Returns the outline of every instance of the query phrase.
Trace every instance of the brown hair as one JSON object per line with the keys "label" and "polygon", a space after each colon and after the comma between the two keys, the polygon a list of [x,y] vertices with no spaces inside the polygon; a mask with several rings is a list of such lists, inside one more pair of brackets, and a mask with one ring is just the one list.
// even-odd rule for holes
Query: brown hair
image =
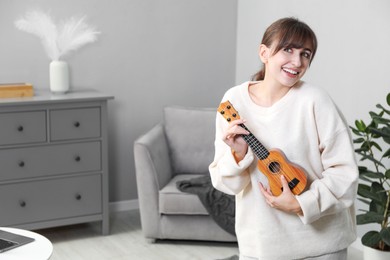
{"label": "brown hair", "polygon": [[[261,43],[268,47],[271,47],[272,43],[277,42],[277,43],[272,55],[276,54],[280,50],[287,47],[296,48],[302,48],[306,42],[310,41],[312,53],[310,63],[311,63],[313,59],[317,49],[317,39],[315,34],[311,28],[305,23],[300,21],[296,18],[283,18],[276,21],[269,26],[264,33],[263,38]],[[252,76],[252,80],[256,81],[263,80],[265,75],[265,69],[264,64],[259,72]]]}

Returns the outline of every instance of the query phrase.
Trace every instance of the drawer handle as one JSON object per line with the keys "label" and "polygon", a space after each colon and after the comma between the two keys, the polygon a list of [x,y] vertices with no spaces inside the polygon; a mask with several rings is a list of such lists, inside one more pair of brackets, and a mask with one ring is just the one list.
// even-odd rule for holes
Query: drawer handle
{"label": "drawer handle", "polygon": [[18,126],[17,130],[20,132],[22,132],[24,129],[24,127],[22,126]]}
{"label": "drawer handle", "polygon": [[76,128],[80,127],[81,123],[80,125],[80,121],[79,123],[78,121],[74,123],[74,125]]}
{"label": "drawer handle", "polygon": [[26,206],[26,202],[24,201],[20,201],[19,204],[21,207],[25,207]]}
{"label": "drawer handle", "polygon": [[75,195],[76,200],[81,200],[82,196],[80,194],[76,194],[76,197]]}
{"label": "drawer handle", "polygon": [[81,161],[81,157],[80,156],[76,156],[75,159],[75,161],[80,162]]}
{"label": "drawer handle", "polygon": [[24,167],[25,166],[25,162],[23,161],[21,161],[18,163],[19,167]]}

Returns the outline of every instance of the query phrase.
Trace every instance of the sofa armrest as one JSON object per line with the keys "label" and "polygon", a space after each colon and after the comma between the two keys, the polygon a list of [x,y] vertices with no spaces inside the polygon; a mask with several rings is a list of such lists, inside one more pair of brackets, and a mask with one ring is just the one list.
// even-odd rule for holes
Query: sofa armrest
{"label": "sofa armrest", "polygon": [[159,224],[160,220],[159,207],[159,190],[172,179],[172,169],[169,154],[169,149],[164,132],[164,128],[162,124],[158,124],[145,134],[137,139],[134,144],[134,153],[136,177],[142,228],[146,238],[158,238],[159,234]]}

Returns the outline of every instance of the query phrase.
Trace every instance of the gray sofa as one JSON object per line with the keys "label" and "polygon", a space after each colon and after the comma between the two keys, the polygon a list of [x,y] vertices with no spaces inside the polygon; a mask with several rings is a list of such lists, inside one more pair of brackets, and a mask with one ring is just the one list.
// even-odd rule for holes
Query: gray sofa
{"label": "gray sofa", "polygon": [[137,139],[134,144],[134,150],[137,186],[140,211],[142,228],[145,237],[152,242],[158,239],[172,239],[218,241],[236,241],[236,237],[225,231],[213,221],[197,196],[193,194],[180,192],[175,185],[177,181],[189,179],[208,174],[208,166],[212,161],[214,154],[215,125],[216,109],[175,107],[165,107],[164,112],[164,121]]}

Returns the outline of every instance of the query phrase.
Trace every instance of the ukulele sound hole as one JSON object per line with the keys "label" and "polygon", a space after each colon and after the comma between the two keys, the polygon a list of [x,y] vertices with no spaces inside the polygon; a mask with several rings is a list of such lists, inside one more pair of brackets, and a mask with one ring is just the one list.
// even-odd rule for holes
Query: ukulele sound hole
{"label": "ukulele sound hole", "polygon": [[275,173],[279,172],[281,167],[279,163],[277,162],[271,162],[268,166],[269,170],[273,173]]}

